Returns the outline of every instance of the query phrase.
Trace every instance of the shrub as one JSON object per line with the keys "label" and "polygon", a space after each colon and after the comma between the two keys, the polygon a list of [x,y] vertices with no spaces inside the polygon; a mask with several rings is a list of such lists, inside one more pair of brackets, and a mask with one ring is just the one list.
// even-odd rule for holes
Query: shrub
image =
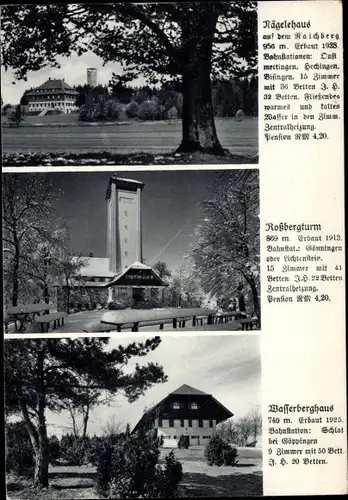
{"label": "shrub", "polygon": [[34,467],[34,453],[27,430],[23,421],[6,424],[6,467],[8,472],[14,472],[20,475],[31,474]]}
{"label": "shrub", "polygon": [[126,105],[125,109],[126,115],[130,118],[136,118],[138,114],[139,108],[139,106],[135,100],[132,101]]}
{"label": "shrub", "polygon": [[206,446],[204,451],[204,455],[209,466],[215,465],[219,466],[226,465],[236,465],[237,449],[231,446],[218,436],[213,436],[209,441]]}
{"label": "shrub", "polygon": [[125,309],[126,307],[125,303],[124,303],[120,301],[110,301],[107,306],[108,310],[116,310]]}
{"label": "shrub", "polygon": [[189,442],[189,437],[187,436],[181,435],[178,441],[178,448],[181,449],[188,449],[190,445]]}
{"label": "shrub", "polygon": [[158,463],[160,451],[160,441],[153,431],[145,432],[141,431],[135,434],[125,433],[108,436],[99,446],[97,453],[97,488],[99,493],[110,498],[171,497],[175,495],[178,485],[182,478],[182,464],[176,460],[174,454],[170,453],[165,460],[165,465],[163,470]]}
{"label": "shrub", "polygon": [[54,435],[49,438],[48,443],[48,450],[49,460],[51,464],[55,464],[59,459],[61,457],[60,442],[56,435]]}
{"label": "shrub", "polygon": [[61,454],[61,458],[70,465],[74,465],[78,466],[87,464],[89,460],[90,448],[90,441],[88,437],[76,437],[72,434],[67,434],[62,436],[60,443]]}
{"label": "shrub", "polygon": [[153,100],[146,100],[140,104],[137,117],[141,120],[146,121],[151,120],[155,120],[160,119],[160,108],[158,102]]}

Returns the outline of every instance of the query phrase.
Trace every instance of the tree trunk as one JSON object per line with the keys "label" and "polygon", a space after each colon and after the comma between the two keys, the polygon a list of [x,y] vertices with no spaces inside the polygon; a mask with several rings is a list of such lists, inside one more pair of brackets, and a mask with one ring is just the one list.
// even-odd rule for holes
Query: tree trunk
{"label": "tree trunk", "polygon": [[18,302],[19,288],[19,276],[18,278],[19,268],[20,256],[19,247],[19,243],[16,230],[15,232],[14,230],[13,235],[14,244],[15,248],[14,261],[12,277],[12,283],[13,287],[12,292],[12,304],[13,306],[17,306]]}
{"label": "tree trunk", "polygon": [[257,287],[256,286],[254,280],[252,280],[249,282],[251,288],[253,300],[254,307],[254,311],[256,315],[258,322],[258,326],[261,327],[261,315],[259,299]]}
{"label": "tree trunk", "polygon": [[218,17],[209,13],[198,19],[198,24],[188,22],[187,25],[182,26],[182,59],[183,102],[182,117],[182,141],[177,152],[202,152],[220,155],[225,154],[217,136],[212,101],[211,68],[212,42]]}
{"label": "tree trunk", "polygon": [[41,341],[42,343],[39,348],[37,364],[38,392],[38,445],[35,451],[35,467],[33,485],[35,487],[48,487],[48,467],[49,463],[48,456],[48,448],[47,431],[45,417],[45,410],[46,402],[45,391],[44,368],[45,346],[45,341]]}

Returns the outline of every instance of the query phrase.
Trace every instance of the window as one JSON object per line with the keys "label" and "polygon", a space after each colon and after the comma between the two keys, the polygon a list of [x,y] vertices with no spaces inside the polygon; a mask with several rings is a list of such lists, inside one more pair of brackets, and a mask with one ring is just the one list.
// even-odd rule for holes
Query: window
{"label": "window", "polygon": [[126,256],[128,256],[128,251],[125,251],[124,254]]}
{"label": "window", "polygon": [[209,420],[203,420],[203,428],[209,428]]}
{"label": "window", "polygon": [[168,428],[169,426],[169,420],[167,419],[163,419],[162,421],[160,420],[159,422],[160,426],[164,428]]}
{"label": "window", "polygon": [[124,214],[126,216],[128,216],[128,211],[125,211]]}
{"label": "window", "polygon": [[174,422],[174,427],[176,428],[180,428],[181,426],[181,421],[177,419],[175,419]]}
{"label": "window", "polygon": [[195,435],[193,435],[192,434],[191,439],[199,439],[199,436]]}
{"label": "window", "polygon": [[128,229],[128,225],[123,226],[126,228],[124,229]]}
{"label": "window", "polygon": [[178,402],[173,402],[172,407],[174,409],[180,409],[180,403]]}
{"label": "window", "polygon": [[193,410],[198,410],[198,404],[195,402],[191,402],[190,405],[190,409]]}
{"label": "window", "polygon": [[197,428],[199,425],[199,421],[195,419],[196,420],[192,420],[192,425],[190,426]]}
{"label": "window", "polygon": [[211,436],[204,436],[201,438],[206,439],[210,439]]}

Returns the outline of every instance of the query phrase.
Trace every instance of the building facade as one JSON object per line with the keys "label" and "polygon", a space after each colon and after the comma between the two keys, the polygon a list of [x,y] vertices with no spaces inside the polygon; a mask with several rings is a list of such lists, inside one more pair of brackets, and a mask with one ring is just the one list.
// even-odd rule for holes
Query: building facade
{"label": "building facade", "polygon": [[224,406],[211,395],[185,384],[184,384],[153,407],[146,411],[133,430],[135,432],[140,429],[148,430],[156,428],[158,436],[162,436],[163,440],[163,447],[168,447],[173,448],[177,447],[180,436],[187,436],[190,446],[204,446],[216,431],[216,425],[224,421],[233,416],[233,413]]}
{"label": "building facade", "polygon": [[28,100],[28,112],[36,112],[40,113],[54,110],[56,111],[60,111],[66,114],[78,111],[78,108],[76,104],[76,99],[78,95],[78,92],[74,90],[71,86],[66,83],[64,79],[52,79],[50,78],[40,86],[27,92],[26,96]]}
{"label": "building facade", "polygon": [[95,68],[87,68],[87,85],[88,85],[93,88],[97,86],[97,69]]}

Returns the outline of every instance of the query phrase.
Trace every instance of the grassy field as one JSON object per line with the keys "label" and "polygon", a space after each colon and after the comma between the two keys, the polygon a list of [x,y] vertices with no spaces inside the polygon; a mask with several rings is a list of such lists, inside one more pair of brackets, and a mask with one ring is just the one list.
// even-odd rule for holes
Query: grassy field
{"label": "grassy field", "polygon": [[[150,122],[128,122],[93,126],[89,125],[79,126],[77,120],[77,115],[57,115],[59,116],[26,117],[27,127],[25,123],[17,128],[2,127],[3,141],[3,154],[24,153],[72,153],[76,154],[106,152],[116,154],[129,155],[139,153],[158,155],[163,154],[171,154],[179,146],[181,139],[181,120]],[[258,119],[248,117],[239,122],[232,118],[216,118],[216,125],[219,138],[223,147],[229,150],[230,154],[235,155],[252,157],[258,154]]]}
{"label": "grassy field", "polygon": [[[204,447],[192,447],[187,450],[175,450],[176,457],[182,462],[184,474],[183,480],[180,485],[179,497],[203,497],[262,496],[262,457],[261,450],[255,449],[239,449],[239,461],[236,467],[224,467],[208,466],[205,462],[203,454]],[[94,489],[95,467],[72,467],[59,466],[50,468],[50,489],[40,491],[30,488],[30,480],[8,475],[7,482],[8,499],[16,500],[97,499],[99,498]],[[160,462],[163,462],[164,457],[170,450],[162,449]]]}

